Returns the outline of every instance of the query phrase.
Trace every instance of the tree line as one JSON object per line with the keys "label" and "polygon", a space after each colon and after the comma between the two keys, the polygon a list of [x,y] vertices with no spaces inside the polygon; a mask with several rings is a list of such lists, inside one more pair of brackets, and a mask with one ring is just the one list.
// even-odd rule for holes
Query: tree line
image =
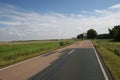
{"label": "tree line", "polygon": [[116,41],[120,41],[120,25],[118,25],[114,26],[111,30],[110,28],[108,29],[109,33],[107,34],[97,34],[96,30],[92,29],[89,29],[86,34],[86,37],[84,34],[86,33],[84,33],[77,35],[77,39],[83,39],[84,38],[93,39],[97,38],[98,39],[112,39]]}

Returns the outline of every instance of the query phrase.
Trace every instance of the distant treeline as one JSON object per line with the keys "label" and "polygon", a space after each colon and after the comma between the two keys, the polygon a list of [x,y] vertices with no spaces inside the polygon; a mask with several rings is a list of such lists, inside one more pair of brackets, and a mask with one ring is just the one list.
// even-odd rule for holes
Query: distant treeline
{"label": "distant treeline", "polygon": [[118,25],[114,26],[112,29],[108,29],[109,33],[107,34],[97,34],[96,30],[92,29],[89,29],[86,34],[88,35],[83,35],[86,33],[84,33],[77,35],[77,39],[85,39],[83,38],[93,39],[97,38],[98,39],[113,39],[115,41],[120,41],[120,25]]}
{"label": "distant treeline", "polygon": [[99,34],[98,36],[97,34],[97,39],[111,39],[111,38],[110,34]]}

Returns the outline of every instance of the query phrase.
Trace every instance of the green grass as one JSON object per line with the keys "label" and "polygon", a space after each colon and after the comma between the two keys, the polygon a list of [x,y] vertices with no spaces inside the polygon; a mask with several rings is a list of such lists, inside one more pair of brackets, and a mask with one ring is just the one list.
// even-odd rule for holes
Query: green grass
{"label": "green grass", "polygon": [[61,40],[65,43],[64,46],[60,46],[59,43],[61,41],[39,41],[23,42],[16,42],[12,43],[12,42],[0,44],[0,68],[16,63],[27,59],[30,58],[46,53],[62,47],[66,46],[75,42],[77,41],[74,40]]}
{"label": "green grass", "polygon": [[120,48],[120,42],[112,42],[109,40],[95,40],[93,41],[95,46],[96,46],[96,48],[102,57],[102,58],[104,61],[106,65],[111,72],[111,74],[112,74],[114,79],[116,80],[120,80],[120,54],[119,56]]}

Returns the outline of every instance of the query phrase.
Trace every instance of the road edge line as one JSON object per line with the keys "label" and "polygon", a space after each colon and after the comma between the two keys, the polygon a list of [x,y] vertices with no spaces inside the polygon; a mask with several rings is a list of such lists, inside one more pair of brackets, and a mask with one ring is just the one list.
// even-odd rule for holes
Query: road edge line
{"label": "road edge line", "polygon": [[92,42],[91,40],[91,42],[92,46],[94,50],[96,56],[100,67],[104,76],[105,80],[109,80],[109,79],[105,70],[100,60],[97,52]]}

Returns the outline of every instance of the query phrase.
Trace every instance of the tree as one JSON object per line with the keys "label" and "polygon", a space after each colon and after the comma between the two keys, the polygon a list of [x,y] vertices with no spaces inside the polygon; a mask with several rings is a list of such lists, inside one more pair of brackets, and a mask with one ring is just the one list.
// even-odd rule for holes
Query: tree
{"label": "tree", "polygon": [[109,29],[109,33],[111,37],[115,40],[119,40],[120,42],[120,25],[116,25],[118,26],[115,26],[111,29]]}
{"label": "tree", "polygon": [[79,34],[78,36],[77,34],[77,39],[83,39],[83,34]]}
{"label": "tree", "polygon": [[87,32],[87,38],[92,39],[97,37],[97,32],[93,29],[89,29]]}

